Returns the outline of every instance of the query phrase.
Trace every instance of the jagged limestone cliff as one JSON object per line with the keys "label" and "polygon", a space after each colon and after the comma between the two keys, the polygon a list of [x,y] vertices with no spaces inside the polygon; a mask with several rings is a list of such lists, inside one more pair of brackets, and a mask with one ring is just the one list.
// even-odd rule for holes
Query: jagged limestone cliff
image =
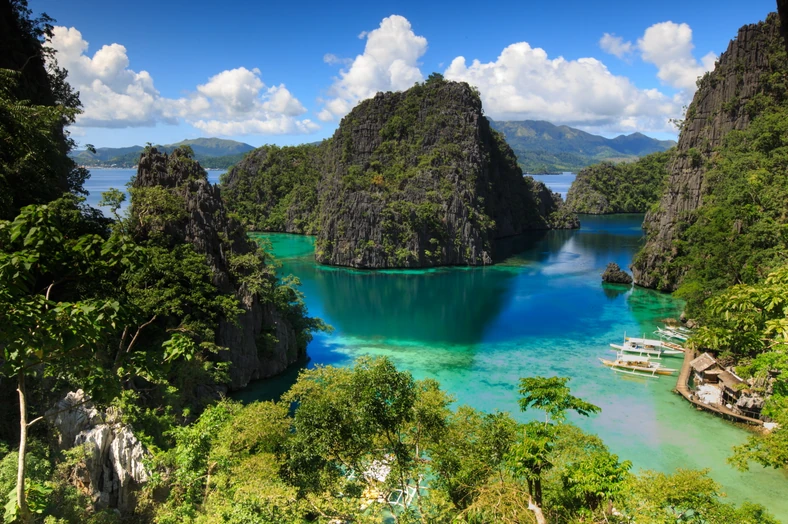
{"label": "jagged limestone cliff", "polygon": [[492,263],[496,239],[518,235],[528,230],[578,226],[576,218],[564,212],[560,197],[529,177],[524,178],[512,152],[501,135],[492,130],[483,114],[479,94],[466,83],[447,82],[438,76],[401,93],[381,93],[359,105],[344,118],[334,136],[321,144],[296,148],[264,148],[251,154],[224,178],[229,208],[249,226],[270,230],[317,234],[315,259],[322,263],[363,268],[425,267],[443,265],[480,265]]}
{"label": "jagged limestone cliff", "polygon": [[[285,311],[273,303],[270,296],[264,296],[244,280],[245,267],[258,249],[237,222],[228,218],[218,188],[208,182],[205,171],[183,151],[175,150],[171,155],[163,154],[153,148],[142,155],[133,188],[160,188],[177,198],[179,209],[168,209],[167,205],[158,204],[157,212],[164,208],[169,213],[165,220],[155,222],[153,226],[136,224],[136,236],[143,239],[154,234],[165,235],[170,244],[191,243],[197,252],[204,255],[213,275],[213,282],[220,293],[235,295],[239,301],[242,311],[236,319],[222,319],[216,331],[216,345],[226,349],[219,353],[219,358],[230,362],[231,389],[245,387],[250,380],[276,375],[304,357],[308,335],[291,312]],[[264,277],[271,294],[276,293],[276,275],[268,272]],[[148,212],[139,203],[132,201],[132,217]],[[161,231],[150,231],[157,226]]]}
{"label": "jagged limestone cliff", "polygon": [[773,74],[784,75],[782,61],[774,58],[785,53],[778,15],[771,13],[764,22],[743,26],[718,60],[714,70],[698,81],[698,89],[687,111],[680,135],[674,160],[668,165],[669,177],[667,187],[661,198],[658,208],[647,214],[644,223],[648,238],[645,246],[635,259],[632,268],[637,285],[669,291],[675,290],[688,267],[676,262],[685,230],[695,221],[697,211],[710,191],[706,174],[709,162],[729,131],[745,129],[761,112],[771,95],[772,84],[769,80]]}

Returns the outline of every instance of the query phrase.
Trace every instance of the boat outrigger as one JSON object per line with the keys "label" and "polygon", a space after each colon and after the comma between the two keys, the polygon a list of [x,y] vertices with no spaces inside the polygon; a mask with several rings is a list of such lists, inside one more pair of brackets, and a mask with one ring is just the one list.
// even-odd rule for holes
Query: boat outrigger
{"label": "boat outrigger", "polygon": [[684,352],[676,349],[671,349],[649,345],[642,345],[635,343],[630,340],[626,340],[623,345],[621,344],[610,344],[617,352],[645,356],[658,359],[664,356],[682,355]]}
{"label": "boat outrigger", "polygon": [[633,355],[627,355],[620,352],[614,361],[599,358],[602,364],[613,369],[614,371],[624,373],[657,378],[662,375],[673,375],[677,370],[672,368],[668,368],[659,363],[651,361],[647,356]]}
{"label": "boat outrigger", "polygon": [[632,345],[641,348],[653,350],[660,350],[661,354],[676,355],[685,353],[685,348],[681,346],[668,341],[635,337],[628,337],[624,336],[624,345]]}
{"label": "boat outrigger", "polygon": [[689,333],[683,332],[673,328],[668,327],[662,328],[658,327],[655,332],[662,336],[673,338],[678,340],[685,341],[689,338]]}

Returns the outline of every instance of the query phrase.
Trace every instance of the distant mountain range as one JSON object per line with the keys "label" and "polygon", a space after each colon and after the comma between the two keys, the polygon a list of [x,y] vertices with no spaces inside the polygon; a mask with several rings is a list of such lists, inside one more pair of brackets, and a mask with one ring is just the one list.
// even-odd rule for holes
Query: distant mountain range
{"label": "distant mountain range", "polygon": [[[650,153],[667,150],[675,145],[675,141],[654,139],[640,133],[621,135],[611,139],[566,126],[557,126],[545,121],[495,121],[490,119],[492,127],[503,134],[516,155],[520,166],[527,173],[549,173],[580,170],[584,167],[604,160],[616,162],[633,161]],[[245,154],[256,148],[246,143],[216,138],[200,138],[181,141],[173,144],[154,146],[168,153],[180,145],[190,145],[194,151],[196,159],[206,168],[227,168],[239,162]],[[122,167],[129,168],[135,166],[144,147],[135,145],[121,148],[97,148],[95,155],[83,149],[69,153],[79,164],[91,167]]]}
{"label": "distant mountain range", "polygon": [[517,157],[519,166],[527,173],[549,173],[569,171],[576,171],[587,166],[604,160],[616,162],[631,161],[651,153],[666,150],[676,145],[676,141],[654,139],[640,133],[621,135],[611,139],[589,133],[567,126],[557,126],[549,122],[529,120],[521,121],[495,121],[490,119],[492,127],[502,133]]}
{"label": "distant mountain range", "polygon": [[[205,168],[226,168],[240,161],[246,153],[254,149],[251,145],[237,141],[214,138],[198,138],[185,140],[172,144],[154,146],[161,151],[170,152],[179,146],[188,145],[193,149],[196,158]],[[135,146],[116,148],[97,148],[95,154],[85,150],[76,150],[69,154],[78,164],[93,167],[123,167],[128,168],[136,165],[144,146]]]}

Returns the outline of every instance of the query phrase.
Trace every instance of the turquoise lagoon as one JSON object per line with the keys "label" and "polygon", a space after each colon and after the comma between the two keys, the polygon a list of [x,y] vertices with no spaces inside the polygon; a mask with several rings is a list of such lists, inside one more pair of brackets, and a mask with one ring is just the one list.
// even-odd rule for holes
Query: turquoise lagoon
{"label": "turquoise lagoon", "polygon": [[[726,464],[732,446],[745,441],[748,432],[710,415],[696,411],[671,391],[676,381],[672,378],[649,379],[615,374],[600,364],[598,358],[613,356],[608,345],[628,334],[650,334],[663,318],[677,316],[682,306],[669,296],[642,289],[602,285],[599,275],[609,261],[626,268],[642,242],[641,215],[581,216],[581,230],[542,232],[504,247],[510,255],[491,268],[447,268],[413,271],[360,271],[319,266],[313,261],[313,238],[286,234],[264,234],[282,265],[280,273],[298,276],[310,314],[324,319],[336,329],[330,334],[318,334],[309,346],[310,366],[321,364],[349,365],[360,355],[385,355],[418,378],[433,377],[460,402],[487,411],[507,411],[523,421],[531,416],[517,411],[517,384],[519,377],[537,375],[569,376],[574,393],[602,407],[602,413],[587,419],[572,419],[584,429],[599,435],[619,457],[633,461],[635,467],[671,472],[677,467],[711,469],[711,476],[722,485],[732,502],[748,500],[766,505],[779,519],[788,521],[788,479],[782,472],[756,467],[742,474]],[[85,187],[90,193],[86,202],[97,206],[101,192],[113,187],[124,190],[135,169],[93,169]],[[282,376],[253,384],[236,396],[246,400],[278,397],[296,379],[297,368]],[[564,196],[575,175],[568,174],[534,176]],[[221,171],[208,171],[210,182],[217,182]],[[678,367],[681,359],[667,359],[667,364]]]}
{"label": "turquoise lagoon", "polygon": [[[579,231],[538,232],[506,248],[510,253],[495,266],[480,268],[445,268],[411,271],[363,271],[319,266],[313,260],[313,238],[286,234],[262,234],[282,265],[280,273],[298,276],[310,314],[321,318],[334,327],[332,334],[318,334],[309,346],[310,366],[325,364],[347,366],[360,355],[385,355],[418,378],[433,377],[460,402],[485,411],[507,411],[524,421],[532,415],[517,411],[517,384],[520,377],[536,375],[569,376],[574,393],[602,407],[602,413],[587,419],[579,417],[572,420],[585,430],[598,434],[619,457],[633,461],[635,467],[669,472],[678,467],[708,469],[733,502],[751,501],[763,504],[779,518],[788,520],[788,480],[783,472],[756,467],[742,474],[725,463],[734,445],[744,442],[749,432],[693,408],[673,392],[675,377],[653,379],[616,374],[601,365],[598,358],[613,356],[608,343],[620,341],[624,335],[651,334],[664,318],[678,316],[682,305],[667,295],[643,289],[601,284],[600,275],[608,261],[627,267],[642,241],[642,215],[599,216],[582,216]],[[297,374],[296,370],[276,379],[255,383],[237,395],[244,400],[275,398],[291,384]],[[665,359],[673,367],[681,367],[681,358]]]}

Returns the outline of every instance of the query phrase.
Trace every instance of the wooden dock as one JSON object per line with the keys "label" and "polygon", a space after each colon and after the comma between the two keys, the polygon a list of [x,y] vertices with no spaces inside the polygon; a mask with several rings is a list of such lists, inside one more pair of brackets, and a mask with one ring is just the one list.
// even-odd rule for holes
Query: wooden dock
{"label": "wooden dock", "polygon": [[763,427],[763,421],[742,415],[738,413],[734,412],[723,405],[713,405],[700,402],[689,388],[689,380],[692,372],[690,363],[696,357],[694,350],[686,349],[684,356],[684,360],[679,375],[676,387],[674,391],[682,396],[697,408],[716,414],[731,421],[754,425]]}

